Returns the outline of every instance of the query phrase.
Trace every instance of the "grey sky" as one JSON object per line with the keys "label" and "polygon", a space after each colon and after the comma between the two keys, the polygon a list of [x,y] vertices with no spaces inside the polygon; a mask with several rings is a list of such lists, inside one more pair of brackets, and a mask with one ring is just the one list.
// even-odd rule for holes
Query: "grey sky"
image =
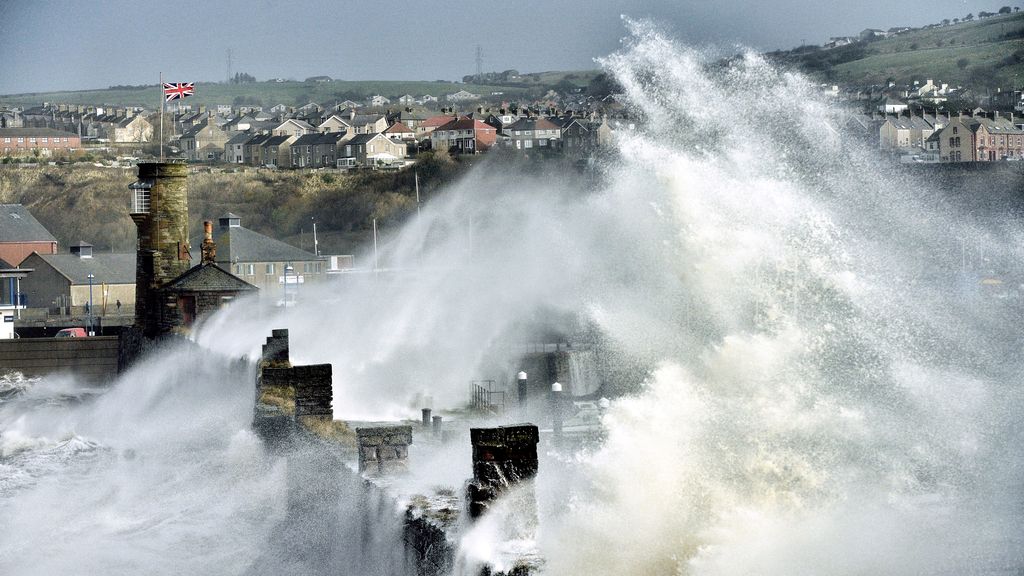
{"label": "grey sky", "polygon": [[485,71],[513,68],[523,71],[594,69],[593,58],[614,51],[625,33],[620,15],[658,20],[682,41],[690,44],[747,45],[760,49],[789,48],[802,42],[821,43],[831,36],[852,35],[867,27],[916,26],[1008,5],[1020,5],[1020,0],[975,1],[971,0],[867,0],[836,2],[817,0],[674,0],[635,0],[628,2],[601,0],[519,0],[515,2],[449,1],[311,0],[305,1],[253,0],[104,0],[0,0],[0,94],[69,89],[96,89],[112,85],[156,83],[161,70],[168,81],[221,81],[227,76],[226,52],[233,50],[233,71],[247,72],[261,80],[276,77],[300,79],[323,74],[342,79],[455,80],[475,71],[475,47],[481,45]]}

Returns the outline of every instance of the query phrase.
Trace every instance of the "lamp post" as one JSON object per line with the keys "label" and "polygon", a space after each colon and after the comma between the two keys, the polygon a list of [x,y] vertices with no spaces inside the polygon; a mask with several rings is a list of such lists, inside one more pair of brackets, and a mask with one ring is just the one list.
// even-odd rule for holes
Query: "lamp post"
{"label": "lamp post", "polygon": [[92,314],[93,316],[93,283],[95,276],[90,272],[87,276],[89,283],[89,299],[87,332],[89,336],[94,336]]}
{"label": "lamp post", "polygon": [[289,294],[290,291],[289,286],[289,274],[294,272],[294,268],[290,264],[286,264],[284,268],[284,302],[285,308],[294,304],[293,300],[290,305]]}
{"label": "lamp post", "polygon": [[552,414],[554,442],[556,447],[561,445],[563,430],[562,399],[562,385],[558,382],[554,382],[551,386],[551,408]]}

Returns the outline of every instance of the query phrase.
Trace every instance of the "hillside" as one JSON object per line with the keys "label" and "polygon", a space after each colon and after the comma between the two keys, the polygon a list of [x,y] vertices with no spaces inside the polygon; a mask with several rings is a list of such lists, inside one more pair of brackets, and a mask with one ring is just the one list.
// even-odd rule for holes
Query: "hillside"
{"label": "hillside", "polygon": [[901,82],[933,78],[938,82],[984,88],[1019,86],[1024,84],[1024,13],[1013,13],[949,25],[908,31],[891,37],[829,49],[815,46],[807,46],[788,51],[768,53],[769,57],[781,62],[797,66],[830,82],[852,85],[880,84],[891,78]]}
{"label": "hillside", "polygon": [[[378,94],[394,100],[406,94],[417,96],[429,94],[439,98],[444,106],[443,96],[464,90],[489,98],[495,92],[499,92],[502,99],[532,98],[542,95],[550,88],[570,86],[586,86],[598,72],[547,72],[523,74],[514,82],[495,84],[460,83],[441,81],[353,81],[335,80],[328,82],[268,81],[239,84],[197,82],[194,96],[185,102],[194,105],[240,104],[300,106],[310,102],[324,103],[333,100],[349,99],[359,101]],[[119,106],[140,106],[155,110],[160,104],[161,96],[155,81],[151,86],[113,87],[109,89],[0,95],[0,104],[15,106],[31,106],[46,102]],[[175,81],[190,79],[171,79]]]}
{"label": "hillside", "polygon": [[[246,227],[310,250],[312,219],[316,218],[322,251],[329,253],[353,253],[369,236],[374,218],[384,233],[415,212],[414,172],[410,170],[391,173],[357,172],[347,174],[256,170],[230,172],[197,171],[189,176],[189,205],[192,231],[199,232],[202,219],[214,219],[229,211],[239,215]],[[20,203],[26,205],[37,219],[58,238],[62,250],[79,239],[94,244],[97,251],[131,252],[135,246],[135,227],[128,214],[128,185],[135,180],[135,168],[99,168],[85,163],[62,166],[0,166],[0,203]],[[417,165],[422,200],[427,201],[434,191],[461,173],[463,166],[446,156],[426,153]]]}

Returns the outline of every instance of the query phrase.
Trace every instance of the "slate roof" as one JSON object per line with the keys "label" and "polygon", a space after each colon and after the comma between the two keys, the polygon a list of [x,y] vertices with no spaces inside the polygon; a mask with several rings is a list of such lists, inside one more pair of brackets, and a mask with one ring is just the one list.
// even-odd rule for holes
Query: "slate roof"
{"label": "slate roof", "polygon": [[350,121],[352,125],[357,126],[361,126],[369,124],[375,123],[380,120],[383,116],[379,114],[357,114]]}
{"label": "slate roof", "polygon": [[213,263],[196,265],[164,286],[163,290],[174,292],[240,292],[257,291],[257,287],[226,271]]}
{"label": "slate roof", "polygon": [[285,135],[280,135],[278,136],[274,136],[268,139],[261,144],[262,148],[263,147],[279,146],[289,140],[293,136]]}
{"label": "slate roof", "polygon": [[136,253],[128,253],[113,254],[105,253],[94,254],[91,258],[82,258],[77,255],[67,254],[39,254],[34,254],[70,280],[74,285],[85,285],[89,284],[88,274],[94,274],[93,284],[134,284],[136,280]]}
{"label": "slate roof", "polygon": [[372,133],[370,134],[357,134],[350,140],[345,144],[352,145],[365,144],[369,142],[382,134],[376,133]]}
{"label": "slate roof", "polygon": [[526,130],[555,130],[560,128],[558,125],[544,118],[536,117],[531,117],[529,118],[521,118],[509,126],[505,127],[505,131]]}
{"label": "slate roof", "polygon": [[[217,246],[217,261],[227,263],[278,262],[293,262],[316,261],[320,259],[315,255],[306,251],[240,226],[215,226],[213,232],[214,240]],[[202,235],[191,240],[192,246],[200,246],[202,242]],[[201,257],[200,251],[194,250],[193,262],[198,262]]]}
{"label": "slate roof", "polygon": [[42,241],[57,242],[56,238],[41,225],[22,204],[0,204],[0,242],[38,242]]}
{"label": "slate roof", "polygon": [[291,144],[294,146],[300,146],[313,145],[319,143],[321,134],[316,133],[309,133],[301,136]]}
{"label": "slate roof", "polygon": [[57,137],[78,138],[77,134],[58,130],[51,128],[44,128],[24,127],[22,128],[0,128],[0,137]]}
{"label": "slate roof", "polygon": [[272,137],[270,134],[260,134],[253,137],[244,143],[249,146],[260,146],[264,144],[268,140]]}
{"label": "slate roof", "polygon": [[228,146],[232,146],[240,144],[243,144],[254,136],[248,133],[243,132],[238,134],[237,134],[227,141],[225,145]]}

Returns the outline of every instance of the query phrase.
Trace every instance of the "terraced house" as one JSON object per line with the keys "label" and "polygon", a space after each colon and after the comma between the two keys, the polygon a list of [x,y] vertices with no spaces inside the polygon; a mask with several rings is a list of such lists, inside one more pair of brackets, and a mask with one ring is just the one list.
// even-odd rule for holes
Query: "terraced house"
{"label": "terraced house", "polygon": [[49,128],[7,128],[0,130],[0,148],[5,156],[23,156],[27,154],[34,154],[37,150],[40,156],[49,157],[55,153],[70,152],[81,148],[81,140],[78,135]]}
{"label": "terraced house", "polygon": [[938,140],[941,162],[986,162],[1024,159],[1024,131],[1015,125],[1012,116],[1001,116],[996,113],[992,117],[980,116],[962,116],[951,118],[949,124],[940,132]]}
{"label": "terraced house", "polygon": [[541,117],[530,117],[528,118],[521,118],[503,130],[503,135],[509,138],[509,145],[517,150],[528,150],[534,148],[550,149],[558,146],[561,138],[561,128],[553,122]]}

